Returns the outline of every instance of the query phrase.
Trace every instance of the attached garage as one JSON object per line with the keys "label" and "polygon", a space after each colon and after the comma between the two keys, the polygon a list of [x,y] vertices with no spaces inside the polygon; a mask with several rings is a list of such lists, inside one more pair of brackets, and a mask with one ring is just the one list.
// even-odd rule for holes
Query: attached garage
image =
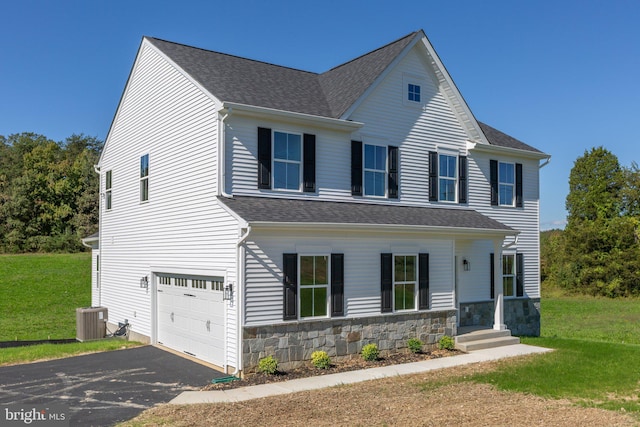
{"label": "attached garage", "polygon": [[224,366],[224,327],[225,309],[223,301],[224,277],[216,277],[194,276],[160,273],[156,273],[157,309],[157,339],[158,343],[177,351],[187,354],[218,366]]}

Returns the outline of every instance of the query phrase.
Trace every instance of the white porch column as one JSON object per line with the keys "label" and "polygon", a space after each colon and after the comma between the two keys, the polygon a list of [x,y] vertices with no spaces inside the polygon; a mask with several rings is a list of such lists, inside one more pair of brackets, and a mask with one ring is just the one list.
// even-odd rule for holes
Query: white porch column
{"label": "white porch column", "polygon": [[493,267],[494,275],[494,310],[495,308],[494,317],[494,321],[493,330],[503,330],[507,329],[504,319],[504,296],[503,294],[504,290],[502,274],[502,240],[493,240],[494,252],[494,269]]}

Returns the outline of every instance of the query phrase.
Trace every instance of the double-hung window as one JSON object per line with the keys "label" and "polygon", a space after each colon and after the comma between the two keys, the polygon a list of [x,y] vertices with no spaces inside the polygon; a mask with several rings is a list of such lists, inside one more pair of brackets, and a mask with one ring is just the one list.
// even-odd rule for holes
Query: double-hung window
{"label": "double-hung window", "polygon": [[515,165],[512,163],[507,163],[499,162],[498,167],[498,188],[499,206],[514,206],[515,194]]}
{"label": "double-hung window", "polygon": [[273,188],[278,189],[300,191],[301,182],[302,160],[302,135],[275,131],[274,136],[273,167],[274,172],[273,177],[274,181]]}
{"label": "double-hung window", "polygon": [[300,290],[299,295],[300,318],[321,317],[326,317],[328,312],[329,280],[329,257],[325,255],[323,256],[300,256]]}
{"label": "double-hung window", "polygon": [[442,201],[455,202],[456,200],[457,176],[457,157],[452,155],[440,154],[439,159],[438,172],[439,170],[438,180],[439,196],[438,200]]}
{"label": "double-hung window", "polygon": [[148,201],[149,197],[149,154],[146,154],[140,157],[140,201],[143,202]]}
{"label": "double-hung window", "polygon": [[416,306],[417,274],[417,264],[415,255],[394,255],[394,278],[393,285],[394,311],[415,310]]}
{"label": "double-hung window", "polygon": [[105,181],[105,206],[106,210],[111,210],[112,206],[112,171],[110,170],[106,172]]}
{"label": "double-hung window", "polygon": [[284,253],[282,269],[283,277],[283,320],[290,320],[335,317],[341,317],[345,315],[344,298],[344,254],[334,253],[327,255],[299,255],[295,253]]}
{"label": "double-hung window", "polygon": [[386,193],[387,171],[387,147],[374,145],[364,144],[364,196],[370,196],[385,197]]}
{"label": "double-hung window", "polygon": [[503,254],[502,261],[503,292],[504,297],[511,297],[515,296],[516,269],[515,256],[514,254]]}
{"label": "double-hung window", "polygon": [[499,267],[494,265],[494,254],[490,253],[490,260],[491,264],[490,269],[491,280],[490,281],[490,298],[494,299],[495,285],[494,274],[496,267],[501,268],[501,276],[497,276],[499,281],[502,277],[502,293],[504,297],[520,297],[524,296],[524,257],[522,253],[502,253],[501,264]]}
{"label": "double-hung window", "polygon": [[490,160],[490,170],[491,206],[513,207],[520,208],[524,207],[523,188],[523,165],[520,163],[501,162],[497,160]]}

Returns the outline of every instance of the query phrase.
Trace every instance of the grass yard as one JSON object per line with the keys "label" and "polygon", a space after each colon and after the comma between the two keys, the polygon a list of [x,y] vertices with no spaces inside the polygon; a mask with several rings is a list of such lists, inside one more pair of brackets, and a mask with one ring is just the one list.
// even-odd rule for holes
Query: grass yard
{"label": "grass yard", "polygon": [[523,343],[557,349],[552,353],[517,361],[500,362],[498,371],[475,375],[472,381],[492,384],[502,390],[530,393],[547,398],[567,399],[584,406],[629,412],[640,419],[640,299],[613,299],[578,296],[555,296],[542,299],[542,337],[522,338]]}
{"label": "grass yard", "polygon": [[18,255],[0,255],[0,341],[76,338],[76,308],[90,306],[91,302],[91,257],[89,253],[75,254],[40,254]]}

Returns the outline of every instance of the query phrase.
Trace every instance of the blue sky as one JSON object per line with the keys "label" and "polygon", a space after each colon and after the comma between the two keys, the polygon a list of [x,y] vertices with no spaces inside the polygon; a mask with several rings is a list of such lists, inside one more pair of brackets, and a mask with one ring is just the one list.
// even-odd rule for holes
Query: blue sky
{"label": "blue sky", "polygon": [[541,229],[561,227],[566,217],[564,206],[568,188],[568,177],[574,161],[589,148],[602,145],[617,155],[624,166],[640,159],[635,127],[640,120],[640,1],[549,0],[525,1],[502,0],[464,1],[296,1],[196,1],[128,0],[92,1],[15,0],[1,2],[0,11],[3,26],[0,41],[0,136],[32,131],[60,141],[77,132],[105,139],[143,34],[245,57],[316,72],[320,72],[423,28],[477,118],[553,156],[551,162],[541,170]]}

